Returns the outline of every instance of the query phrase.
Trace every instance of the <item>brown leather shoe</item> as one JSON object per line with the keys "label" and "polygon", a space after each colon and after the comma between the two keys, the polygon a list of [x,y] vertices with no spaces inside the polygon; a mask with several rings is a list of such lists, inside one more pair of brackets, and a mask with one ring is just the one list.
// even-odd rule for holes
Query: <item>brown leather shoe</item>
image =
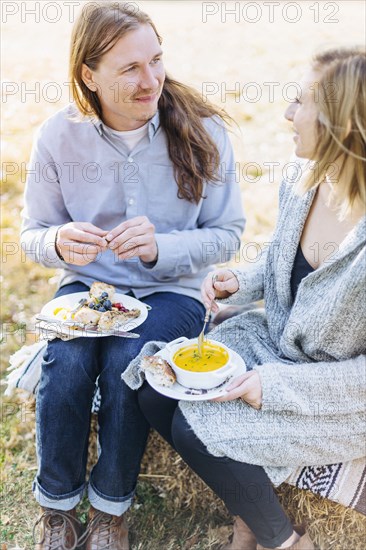
{"label": "brown leather shoe", "polygon": [[[78,539],[82,530],[82,525],[77,518],[75,509],[67,512],[53,509],[43,508],[43,513],[36,522],[33,529],[33,538],[35,545],[35,550],[75,550],[78,546]],[[36,534],[37,529],[39,529],[39,534]]]}
{"label": "brown leather shoe", "polygon": [[79,540],[79,544],[86,543],[85,550],[129,550],[128,531],[126,521],[123,515],[119,516],[114,516],[95,509],[91,506],[90,508],[88,525],[84,534]]}
{"label": "brown leather shoe", "polygon": [[[307,533],[301,537],[295,544],[290,546],[285,549],[287,550],[315,550],[315,548],[310,538]],[[267,549],[266,549],[260,545],[258,545],[256,550],[269,550]]]}
{"label": "brown leather shoe", "polygon": [[242,519],[238,515],[234,519],[232,539],[230,543],[223,546],[221,550],[256,550],[257,546],[257,542],[255,537],[253,533]]}

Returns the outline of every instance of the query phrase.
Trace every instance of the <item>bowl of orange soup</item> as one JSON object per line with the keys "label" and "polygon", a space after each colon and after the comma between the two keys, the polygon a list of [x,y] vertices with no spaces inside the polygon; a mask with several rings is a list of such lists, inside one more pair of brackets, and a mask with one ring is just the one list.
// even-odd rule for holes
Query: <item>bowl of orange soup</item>
{"label": "bowl of orange soup", "polygon": [[234,365],[231,351],[224,344],[211,340],[205,340],[203,345],[202,356],[198,351],[198,338],[190,339],[182,337],[169,343],[165,348],[169,355],[169,362],[176,375],[178,383],[186,387],[194,389],[211,389],[221,384],[237,367]]}

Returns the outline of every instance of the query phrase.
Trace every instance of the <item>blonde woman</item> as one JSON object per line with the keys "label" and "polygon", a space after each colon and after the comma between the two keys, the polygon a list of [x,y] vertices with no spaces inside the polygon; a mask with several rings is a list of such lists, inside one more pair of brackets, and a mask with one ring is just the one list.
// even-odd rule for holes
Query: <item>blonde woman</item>
{"label": "blonde woman", "polygon": [[175,448],[189,465],[220,497],[236,517],[232,542],[224,548],[228,550],[283,549],[310,550],[314,548],[309,536],[294,529],[276,497],[272,484],[279,485],[298,466],[323,465],[360,458],[365,455],[365,312],[366,254],[365,247],[366,139],[365,116],[366,92],[366,57],[364,48],[330,50],[317,56],[301,82],[301,94],[286,112],[286,119],[292,123],[297,156],[312,160],[299,185],[286,183],[281,186],[279,218],[273,240],[262,260],[250,271],[217,270],[205,278],[202,288],[203,299],[207,307],[213,300],[225,300],[229,303],[247,303],[264,298],[265,309],[246,312],[223,323],[209,335],[237,351],[245,361],[248,371],[231,383],[225,396],[213,402],[176,402],[158,395],[145,384],[139,392],[140,405],[147,419]]}

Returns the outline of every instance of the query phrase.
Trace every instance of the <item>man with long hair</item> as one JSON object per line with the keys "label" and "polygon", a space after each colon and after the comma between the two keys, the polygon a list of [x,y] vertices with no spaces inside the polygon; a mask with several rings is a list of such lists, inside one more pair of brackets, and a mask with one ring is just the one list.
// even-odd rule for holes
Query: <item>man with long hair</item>
{"label": "man with long hair", "polygon": [[[138,340],[111,337],[87,339],[82,337],[67,342],[57,339],[49,342],[44,358],[37,402],[37,446],[39,466],[33,490],[43,512],[38,522],[40,533],[36,549],[73,548],[86,542],[87,550],[128,548],[128,533],[123,515],[131,504],[149,427],[139,409],[135,393],[121,381],[121,374],[148,340],[170,341],[178,336],[196,337],[202,326],[204,308],[200,300],[200,283],[213,263],[226,261],[238,251],[244,222],[232,151],[224,125],[225,115],[202,100],[199,93],[165,75],[162,58],[161,39],[149,17],[129,4],[86,4],[74,26],[71,43],[70,72],[74,103],[54,115],[42,125],[34,146],[26,189],[21,242],[29,257],[47,267],[63,268],[58,296],[88,290],[94,280],[115,285],[119,291],[136,297],[152,307]],[[75,509],[84,493],[91,405],[97,377],[101,395],[101,404],[98,417],[100,450],[98,460],[90,474],[88,494],[91,505],[87,530],[82,536]]]}

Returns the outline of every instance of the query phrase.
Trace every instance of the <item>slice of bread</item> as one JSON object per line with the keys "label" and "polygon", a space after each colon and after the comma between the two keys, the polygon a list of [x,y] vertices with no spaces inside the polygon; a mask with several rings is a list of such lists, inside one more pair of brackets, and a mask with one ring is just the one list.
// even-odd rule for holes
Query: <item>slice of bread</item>
{"label": "slice of bread", "polygon": [[115,294],[115,287],[106,283],[105,283],[98,281],[96,281],[91,285],[89,293],[92,298],[99,298],[100,296],[103,292],[107,292],[108,294],[108,299],[112,302],[113,302]]}
{"label": "slice of bread", "polygon": [[103,313],[93,310],[92,310],[87,306],[83,306],[82,308],[73,315],[73,320],[77,322],[81,323],[85,325],[90,325],[94,326],[98,325],[99,320],[102,314]]}
{"label": "slice of bread", "polygon": [[173,385],[176,380],[176,376],[174,372],[168,362],[160,357],[156,356],[145,356],[142,360],[140,365],[143,370],[148,371],[152,374],[155,382],[159,385],[169,387]]}
{"label": "slice of bread", "polygon": [[139,316],[140,316],[141,312],[139,309],[133,309],[125,312],[115,311],[108,311],[102,313],[98,325],[101,330],[107,330],[118,329],[118,327]]}

